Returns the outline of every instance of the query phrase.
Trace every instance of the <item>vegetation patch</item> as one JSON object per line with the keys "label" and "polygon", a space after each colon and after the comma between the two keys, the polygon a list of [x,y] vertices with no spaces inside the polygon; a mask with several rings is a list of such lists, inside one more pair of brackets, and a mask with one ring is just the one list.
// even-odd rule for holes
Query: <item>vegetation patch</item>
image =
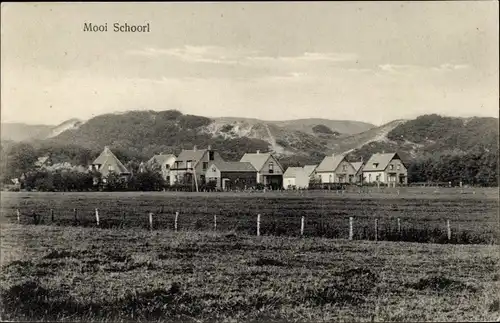
{"label": "vegetation patch", "polygon": [[469,291],[474,292],[478,289],[476,287],[465,284],[463,282],[442,276],[432,276],[428,277],[422,278],[416,282],[408,284],[407,287],[419,290],[446,291],[463,291],[467,290]]}

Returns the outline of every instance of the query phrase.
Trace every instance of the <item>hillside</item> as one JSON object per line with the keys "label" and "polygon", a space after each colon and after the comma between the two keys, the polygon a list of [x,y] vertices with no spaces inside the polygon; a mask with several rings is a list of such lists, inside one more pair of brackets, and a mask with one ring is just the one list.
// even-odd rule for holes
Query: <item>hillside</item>
{"label": "hillside", "polygon": [[[229,118],[220,118],[212,119],[200,116],[186,115],[174,110],[160,111],[135,111],[118,114],[108,114],[97,116],[85,122],[70,120],[30,143],[36,151],[35,156],[50,154],[59,161],[85,164],[97,156],[106,144],[125,162],[147,160],[153,155],[161,152],[179,154],[182,149],[190,149],[195,145],[202,149],[211,144],[226,160],[239,160],[244,153],[258,150],[275,152],[284,166],[318,163],[327,155],[333,153],[347,153],[350,160],[368,159],[373,152],[396,151],[407,161],[426,156],[441,154],[461,154],[473,151],[490,151],[494,153],[498,151],[498,118],[454,118],[431,115],[422,116],[413,120],[396,120],[379,127],[373,127],[363,132],[351,135],[335,132],[324,119],[310,119],[310,131],[293,130],[293,126],[279,126],[280,122],[270,122],[253,119]],[[3,141],[2,146],[7,152],[15,143]],[[315,126],[316,121],[322,123]]]}

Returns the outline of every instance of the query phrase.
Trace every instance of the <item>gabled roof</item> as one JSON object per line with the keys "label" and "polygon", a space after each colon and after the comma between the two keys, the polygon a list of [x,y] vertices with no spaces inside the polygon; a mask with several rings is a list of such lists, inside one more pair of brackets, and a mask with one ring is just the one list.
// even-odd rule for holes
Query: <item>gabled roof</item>
{"label": "gabled roof", "polygon": [[211,163],[209,167],[213,166],[214,165],[222,172],[257,172],[257,170],[253,167],[251,163],[247,162],[231,162],[219,161],[215,161]]}
{"label": "gabled roof", "polygon": [[186,162],[189,161],[195,161],[197,162],[193,163],[192,167],[195,167],[202,158],[207,150],[208,149],[197,149],[195,150],[182,150],[182,151],[176,159],[176,162],[178,162],[178,167],[173,166],[180,169],[185,168],[187,167]]}
{"label": "gabled roof", "polygon": [[147,161],[147,164],[151,164],[154,162],[158,163],[159,165],[163,165],[167,163],[169,159],[174,158],[174,159],[176,158],[175,155],[171,154],[157,154],[159,155],[154,155],[152,158]]}
{"label": "gabled roof", "polygon": [[[373,154],[365,165],[363,169],[363,171],[384,171],[387,167],[390,162],[396,157],[400,159],[397,153],[375,153],[377,154]],[[376,164],[375,166],[373,165]]]}
{"label": "gabled roof", "polygon": [[41,156],[43,157],[38,157],[37,161],[35,163],[36,166],[41,166],[49,160],[49,157],[47,156]]}
{"label": "gabled roof", "polygon": [[[254,168],[258,171],[260,171],[269,157],[275,157],[270,153],[245,153],[241,159],[240,158],[240,162],[247,162],[251,163]],[[282,167],[276,159],[274,158],[280,168],[282,169]]]}
{"label": "gabled roof", "polygon": [[361,169],[364,163],[362,162],[351,162],[351,164],[357,173],[360,169]]}
{"label": "gabled roof", "polygon": [[[110,172],[114,172],[120,174],[131,174],[127,169],[120,161],[111,151],[107,145],[101,154],[94,160],[93,165],[100,165],[98,170],[103,176],[107,176]],[[112,171],[109,170],[109,166],[112,166]]]}
{"label": "gabled roof", "polygon": [[304,168],[300,167],[288,167],[284,174],[283,175],[284,178],[294,178],[300,173],[306,174],[305,173]]}
{"label": "gabled roof", "polygon": [[341,162],[345,159],[345,155],[336,155],[334,156],[326,156],[316,169],[317,172],[331,172],[335,171]]}
{"label": "gabled roof", "polygon": [[307,176],[309,176],[317,169],[318,165],[305,165],[304,168],[304,170]]}

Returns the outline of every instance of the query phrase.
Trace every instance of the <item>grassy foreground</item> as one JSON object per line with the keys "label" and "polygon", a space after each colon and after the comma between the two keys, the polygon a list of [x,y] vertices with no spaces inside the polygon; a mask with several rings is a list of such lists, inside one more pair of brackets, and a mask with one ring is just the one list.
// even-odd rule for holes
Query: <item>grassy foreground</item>
{"label": "grassy foreground", "polygon": [[500,317],[498,294],[500,283],[498,246],[474,245],[450,245],[334,240],[315,238],[246,236],[224,233],[154,231],[123,229],[103,229],[2,224],[1,235],[0,313],[3,320],[128,321],[162,320],[185,321],[373,321],[492,321]]}

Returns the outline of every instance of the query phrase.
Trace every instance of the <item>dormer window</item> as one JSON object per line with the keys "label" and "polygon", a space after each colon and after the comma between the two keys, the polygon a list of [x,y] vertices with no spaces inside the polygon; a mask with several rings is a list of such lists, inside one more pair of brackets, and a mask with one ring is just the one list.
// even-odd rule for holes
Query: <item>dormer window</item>
{"label": "dormer window", "polygon": [[373,163],[373,168],[377,168],[379,164],[380,163]]}

